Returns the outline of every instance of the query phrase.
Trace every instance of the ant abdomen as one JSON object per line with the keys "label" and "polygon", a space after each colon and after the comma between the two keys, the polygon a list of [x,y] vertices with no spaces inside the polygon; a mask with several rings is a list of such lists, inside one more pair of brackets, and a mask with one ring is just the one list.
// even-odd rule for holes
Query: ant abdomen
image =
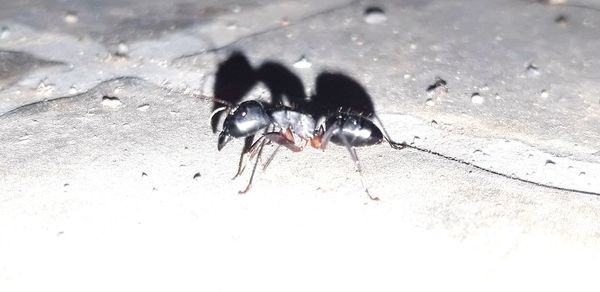
{"label": "ant abdomen", "polygon": [[369,146],[379,144],[384,140],[384,136],[382,132],[372,121],[365,117],[357,114],[345,113],[338,113],[327,118],[325,123],[327,131],[331,131],[330,141],[337,145],[344,146],[348,145],[354,147],[358,147]]}

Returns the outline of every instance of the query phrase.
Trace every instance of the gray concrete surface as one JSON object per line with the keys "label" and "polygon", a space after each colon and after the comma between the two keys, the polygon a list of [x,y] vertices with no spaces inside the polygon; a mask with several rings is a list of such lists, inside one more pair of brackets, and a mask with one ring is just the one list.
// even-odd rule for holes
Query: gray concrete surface
{"label": "gray concrete surface", "polygon": [[[270,1],[53,1],[0,1],[0,267],[0,291],[120,291],[129,290],[216,291],[272,291],[525,290],[595,290],[600,257],[600,197],[548,188],[515,181],[411,149],[398,151],[383,145],[358,149],[369,187],[382,201],[370,202],[361,190],[360,181],[344,148],[331,147],[324,152],[309,149],[297,154],[281,151],[266,172],[259,171],[252,192],[238,196],[249,176],[232,181],[243,141],[235,141],[219,153],[209,121],[217,65],[235,51],[242,51],[255,67],[268,60],[279,62],[300,77],[308,93],[314,92],[316,78],[322,71],[345,73],[367,89],[390,136],[500,172],[543,184],[600,193],[600,58],[600,4],[596,1],[417,1]],[[247,98],[268,98],[269,92],[259,85]],[[448,87],[427,92],[437,77],[444,79]],[[364,15],[367,7],[380,7],[385,15]]]}

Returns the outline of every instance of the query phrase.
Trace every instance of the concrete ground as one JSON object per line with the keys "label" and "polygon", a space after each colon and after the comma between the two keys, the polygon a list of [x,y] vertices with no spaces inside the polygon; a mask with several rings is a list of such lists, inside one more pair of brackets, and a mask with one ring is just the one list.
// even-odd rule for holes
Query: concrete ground
{"label": "concrete ground", "polygon": [[[600,3],[592,0],[534,1],[423,0],[333,1],[248,1],[39,0],[1,1],[0,6],[0,291],[370,291],[473,290],[497,291],[533,289],[594,290],[600,261],[600,197],[600,173]],[[209,119],[213,106],[211,96],[245,87],[243,67],[234,67],[222,85],[217,77],[233,54],[238,54],[251,74],[268,64],[283,67],[279,89],[313,95],[321,93],[328,73],[348,82],[330,84],[328,94],[354,95],[365,89],[390,136],[494,171],[533,182],[517,181],[412,149],[398,150],[382,145],[358,149],[368,187],[381,201],[370,201],[362,191],[360,180],[344,147],[331,146],[324,152],[309,148],[299,154],[281,150],[266,171],[258,170],[252,191],[240,196],[250,172],[233,181],[243,141],[236,140],[219,152]],[[245,97],[267,99],[274,93],[259,83]]]}

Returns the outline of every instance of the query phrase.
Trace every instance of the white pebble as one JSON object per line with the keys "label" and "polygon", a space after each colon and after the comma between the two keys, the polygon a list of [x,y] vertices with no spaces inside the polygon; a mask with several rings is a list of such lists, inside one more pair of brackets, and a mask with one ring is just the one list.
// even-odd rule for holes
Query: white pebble
{"label": "white pebble", "polygon": [[73,24],[78,22],[78,17],[75,12],[70,11],[66,13],[64,17],[64,20],[66,23]]}
{"label": "white pebble", "polygon": [[118,44],[116,54],[120,56],[126,56],[128,54],[129,50],[128,45],[122,42]]}
{"label": "white pebble", "polygon": [[8,37],[10,35],[10,31],[8,27],[2,27],[0,30],[0,39],[4,39]]}
{"label": "white pebble", "polygon": [[478,93],[473,93],[471,97],[471,102],[474,104],[482,104],[484,102],[484,98]]}
{"label": "white pebble", "polygon": [[118,99],[120,98],[114,97],[104,96],[102,99],[102,105],[106,107],[114,108],[118,107],[122,105],[122,102]]}
{"label": "white pebble", "polygon": [[366,9],[364,16],[364,21],[369,24],[380,24],[386,21],[387,21],[387,17],[384,12],[381,8],[373,7]]}
{"label": "white pebble", "polygon": [[309,68],[313,65],[312,64],[305,56],[302,56],[300,59],[293,64],[294,67],[300,69],[304,69]]}

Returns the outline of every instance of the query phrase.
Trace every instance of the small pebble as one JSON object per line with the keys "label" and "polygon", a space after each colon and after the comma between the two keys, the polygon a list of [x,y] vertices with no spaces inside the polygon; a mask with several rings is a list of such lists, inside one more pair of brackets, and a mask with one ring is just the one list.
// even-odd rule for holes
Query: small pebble
{"label": "small pebble", "polygon": [[365,10],[364,17],[364,21],[369,24],[379,24],[383,23],[387,21],[387,17],[385,14],[384,10],[378,7],[370,7]]}
{"label": "small pebble", "polygon": [[526,71],[526,75],[531,78],[538,77],[540,74],[539,70],[535,65],[531,64],[527,67]]}
{"label": "small pebble", "polygon": [[4,26],[5,27],[0,28],[0,39],[4,39],[8,37],[10,35],[10,31],[9,28]]}
{"label": "small pebble", "polygon": [[556,23],[563,27],[565,27],[567,25],[568,19],[566,16],[561,14],[562,15],[557,16],[555,20]]}
{"label": "small pebble", "polygon": [[548,91],[544,90],[542,90],[540,94],[541,98],[544,98],[545,99],[549,97],[549,95]]}
{"label": "small pebble", "polygon": [[64,19],[64,20],[66,23],[73,24],[78,22],[78,17],[75,12],[71,11],[69,11],[65,14]]}
{"label": "small pebble", "polygon": [[147,173],[143,172],[142,172],[141,176],[143,177],[147,177],[149,175]]}
{"label": "small pebble", "polygon": [[75,94],[79,91],[77,89],[73,84],[69,89],[68,93],[71,94]]}
{"label": "small pebble", "polygon": [[304,69],[309,68],[313,65],[312,64],[305,56],[301,56],[301,58],[293,64],[294,67],[300,69]]}
{"label": "small pebble", "polygon": [[435,104],[436,103],[432,100],[434,99],[428,98],[425,103],[426,106],[434,106]]}
{"label": "small pebble", "polygon": [[149,109],[150,105],[148,104],[143,104],[137,107],[138,112],[139,111],[147,111]]}
{"label": "small pebble", "polygon": [[447,83],[447,82],[439,77],[436,77],[435,80],[434,84],[431,85],[427,87],[426,91],[430,94],[439,89],[443,89],[441,90],[446,93],[448,92]]}
{"label": "small pebble", "polygon": [[548,159],[547,161],[546,159],[545,166],[552,166],[556,164],[554,161]]}
{"label": "small pebble", "polygon": [[199,173],[194,174],[193,179],[196,180],[200,178],[201,176],[202,175],[198,172]]}
{"label": "small pebble", "polygon": [[544,4],[551,5],[558,5],[565,4],[566,0],[541,0]]}
{"label": "small pebble", "polygon": [[473,93],[471,97],[471,102],[474,104],[482,104],[484,102],[484,98],[478,93]]}
{"label": "small pebble", "polygon": [[128,54],[129,50],[128,45],[122,42],[118,44],[116,52],[116,55],[121,56],[126,56]]}
{"label": "small pebble", "polygon": [[122,103],[119,98],[116,97],[104,96],[102,98],[102,105],[108,107],[114,108],[118,107],[123,104]]}

